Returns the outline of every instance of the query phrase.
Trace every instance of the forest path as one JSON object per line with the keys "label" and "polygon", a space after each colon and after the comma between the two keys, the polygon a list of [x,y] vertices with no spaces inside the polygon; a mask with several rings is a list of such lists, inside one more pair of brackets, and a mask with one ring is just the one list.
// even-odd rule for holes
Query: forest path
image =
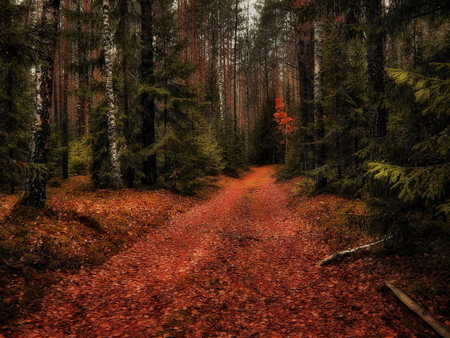
{"label": "forest path", "polygon": [[314,263],[326,255],[327,249],[308,222],[290,211],[285,191],[273,182],[273,167],[258,167],[242,179],[235,181],[214,198],[180,215],[133,246],[99,267],[82,270],[76,274],[67,276],[43,301],[42,310],[18,321],[17,332],[9,337],[276,337],[400,337],[383,319],[392,316],[392,309],[359,270],[357,265],[317,267]]}

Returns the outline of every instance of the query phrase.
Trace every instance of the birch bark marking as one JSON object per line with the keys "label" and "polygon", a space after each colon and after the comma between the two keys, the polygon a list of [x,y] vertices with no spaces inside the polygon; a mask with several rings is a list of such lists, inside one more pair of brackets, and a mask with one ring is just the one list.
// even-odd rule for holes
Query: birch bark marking
{"label": "birch bark marking", "polygon": [[[36,67],[36,108],[34,114],[34,120],[32,133],[29,146],[28,163],[33,164],[46,165],[50,143],[51,129],[50,115],[52,104],[53,83],[54,71],[54,62],[56,47],[57,28],[58,26],[60,0],[49,0],[43,2],[39,12],[40,27],[38,33],[38,39],[42,46],[39,51],[39,57],[42,63]],[[25,194],[21,202],[22,204],[40,209],[45,207],[47,196],[47,174],[43,168],[36,169],[34,168],[27,179],[25,185]]]}
{"label": "birch bark marking", "polygon": [[109,15],[110,7],[109,0],[103,0],[102,10],[103,22],[103,43],[105,58],[106,97],[108,122],[108,134],[110,158],[112,173],[112,185],[115,189],[119,189],[123,186],[120,173],[121,173],[117,145],[116,126],[116,122],[114,100],[113,77],[112,50],[111,34],[109,20]]}
{"label": "birch bark marking", "polygon": [[[322,18],[319,16],[314,19],[314,85],[314,102],[313,113],[315,128],[314,138],[316,143],[315,146],[315,168],[318,169],[323,165],[325,156],[325,150],[322,142],[321,142],[325,135],[325,131],[323,117],[323,83],[322,79],[323,69],[323,25]],[[316,176],[316,190],[321,191],[327,185],[327,180],[320,171]]]}
{"label": "birch bark marking", "polygon": [[[225,64],[224,57],[225,59],[224,52],[223,39],[221,17],[220,0],[216,0],[216,13],[217,35],[217,39],[213,42],[217,43],[217,61],[216,65],[217,77],[217,81],[219,100],[218,104],[220,120],[223,122],[225,121],[225,75],[224,71]],[[225,123],[222,127],[225,128]]]}
{"label": "birch bark marking", "polygon": [[317,128],[322,120],[322,109],[321,102],[323,98],[322,79],[323,57],[323,26],[321,17],[317,17],[314,22],[314,103],[314,120],[315,121]]}

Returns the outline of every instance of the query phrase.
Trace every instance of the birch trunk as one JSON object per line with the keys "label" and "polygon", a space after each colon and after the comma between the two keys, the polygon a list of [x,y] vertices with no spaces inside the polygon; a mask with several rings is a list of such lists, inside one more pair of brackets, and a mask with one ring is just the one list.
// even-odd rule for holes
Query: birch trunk
{"label": "birch trunk", "polygon": [[217,65],[216,64],[218,75],[218,83],[219,105],[219,111],[220,119],[223,123],[225,120],[225,85],[224,68],[222,62],[222,56],[219,54]]}
{"label": "birch trunk", "polygon": [[29,150],[28,161],[33,167],[25,184],[25,194],[21,203],[25,205],[37,208],[44,208],[46,203],[47,195],[47,173],[45,167],[47,163],[51,132],[51,124],[50,117],[52,105],[53,84],[54,72],[54,64],[56,48],[56,39],[58,28],[59,12],[60,0],[48,0],[43,2],[39,11],[39,15],[40,28],[38,32],[38,38],[41,43],[48,46],[40,49],[40,58],[43,62],[36,69],[36,108],[34,114],[34,121]]}
{"label": "birch trunk", "polygon": [[216,12],[217,34],[218,37],[216,42],[217,44],[217,62],[216,66],[217,76],[217,81],[219,100],[218,104],[220,120],[223,122],[225,121],[225,71],[224,52],[223,39],[224,35],[222,32],[222,27],[220,13],[220,0],[216,0]]}
{"label": "birch trunk", "polygon": [[316,18],[314,25],[314,103],[314,121],[316,125],[317,130],[316,137],[319,138],[322,133],[322,129],[321,123],[323,119],[322,114],[323,116],[322,110],[323,111],[321,102],[323,99],[322,72],[323,64],[323,26],[321,18]]}
{"label": "birch trunk", "polygon": [[[314,105],[313,110],[315,129],[315,168],[318,169],[324,164],[325,150],[322,141],[324,137],[325,133],[323,119],[323,83],[322,79],[323,65],[323,25],[321,17],[317,17],[314,22],[314,85]],[[327,184],[327,180],[319,170],[315,180],[316,191],[322,191]]]}
{"label": "birch trunk", "polygon": [[110,160],[112,175],[112,186],[116,189],[120,189],[123,185],[121,177],[121,173],[118,150],[117,147],[116,121],[114,101],[113,78],[112,44],[111,33],[110,29],[109,16],[110,9],[109,0],[103,0],[102,10],[103,20],[103,43],[105,58],[105,71],[106,93],[106,99],[108,122],[108,132],[109,148]]}

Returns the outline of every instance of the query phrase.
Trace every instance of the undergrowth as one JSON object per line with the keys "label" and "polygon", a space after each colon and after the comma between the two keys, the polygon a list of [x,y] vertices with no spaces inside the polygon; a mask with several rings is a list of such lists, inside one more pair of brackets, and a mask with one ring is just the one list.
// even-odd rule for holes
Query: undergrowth
{"label": "undergrowth", "polygon": [[450,326],[450,245],[450,225],[445,221],[431,217],[409,217],[407,222],[403,222],[407,215],[414,214],[414,210],[410,210],[408,214],[404,214],[398,222],[402,222],[400,237],[397,231],[389,231],[389,225],[398,230],[398,224],[393,224],[398,220],[389,213],[390,217],[384,217],[379,213],[371,214],[367,201],[344,198],[337,194],[312,195],[314,181],[297,177],[285,185],[289,187],[291,202],[295,210],[309,219],[319,233],[322,239],[329,245],[330,253],[351,249],[377,240],[391,234],[393,238],[382,245],[373,246],[370,251],[348,258],[348,260],[365,258],[374,264],[369,264],[369,269],[373,269],[375,265],[382,268],[377,273],[385,277],[394,279],[400,288],[445,324]]}

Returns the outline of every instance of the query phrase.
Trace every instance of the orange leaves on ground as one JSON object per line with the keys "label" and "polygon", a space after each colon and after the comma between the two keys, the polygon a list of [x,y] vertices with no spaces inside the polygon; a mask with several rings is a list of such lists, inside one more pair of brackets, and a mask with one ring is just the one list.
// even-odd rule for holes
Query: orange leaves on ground
{"label": "orange leaves on ground", "polygon": [[[43,337],[181,337],[188,338],[211,337],[245,338],[304,337],[396,337],[396,330],[388,325],[400,311],[375,291],[378,279],[375,273],[364,270],[366,263],[350,262],[345,266],[316,267],[314,263],[328,253],[329,247],[320,240],[316,229],[309,224],[312,211],[306,216],[292,212],[293,207],[280,185],[274,184],[273,167],[256,168],[241,180],[232,180],[217,196],[172,219],[125,251],[95,269],[83,269],[75,276],[69,276],[43,302],[41,312],[30,314],[30,319],[8,337],[26,337],[36,331]],[[103,191],[101,196],[91,196],[96,205],[90,209],[80,204],[86,214],[96,209],[102,217],[108,218],[101,203],[102,199],[114,200],[114,216],[128,218],[125,207],[149,216],[138,204],[145,200],[145,193]],[[310,207],[326,209],[318,199],[315,205],[304,203]],[[55,326],[51,328],[42,328],[50,319]],[[403,329],[402,323],[394,322],[397,328]],[[138,199],[134,204],[128,195]]]}

